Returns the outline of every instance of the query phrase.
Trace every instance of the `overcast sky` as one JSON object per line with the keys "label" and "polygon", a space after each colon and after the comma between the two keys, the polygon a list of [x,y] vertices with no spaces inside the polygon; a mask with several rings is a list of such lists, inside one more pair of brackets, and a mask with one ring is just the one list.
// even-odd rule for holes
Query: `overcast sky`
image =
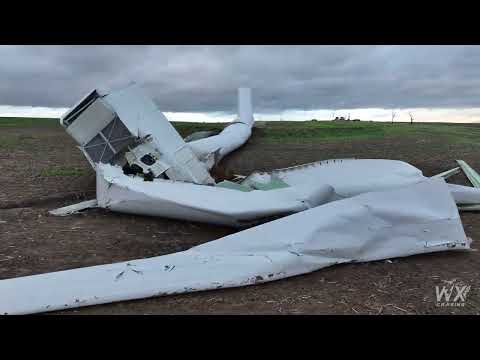
{"label": "overcast sky", "polygon": [[154,98],[162,111],[169,113],[182,113],[187,117],[195,115],[212,118],[226,116],[236,111],[236,89],[241,86],[252,87],[254,96],[255,114],[279,118],[295,114],[330,116],[335,109],[342,113],[352,112],[352,117],[380,115],[390,117],[391,109],[416,109],[417,113],[422,112],[460,117],[464,114],[475,120],[480,111],[480,46],[0,46],[0,113],[56,114],[65,110],[92,88],[115,88],[134,81],[144,86]]}

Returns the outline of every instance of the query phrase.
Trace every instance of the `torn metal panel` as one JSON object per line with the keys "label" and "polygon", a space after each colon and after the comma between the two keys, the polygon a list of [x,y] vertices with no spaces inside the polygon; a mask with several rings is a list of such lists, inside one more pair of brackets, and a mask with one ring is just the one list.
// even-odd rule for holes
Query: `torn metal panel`
{"label": "torn metal panel", "polygon": [[[148,136],[143,143],[137,146],[125,153],[125,158],[132,173],[136,174],[135,167],[144,174],[151,174],[155,177],[158,177],[170,169],[170,165],[163,162],[161,154],[156,149],[152,142],[151,136]],[[126,169],[124,167],[124,174]]]}
{"label": "torn metal panel", "polygon": [[[156,179],[147,183],[140,177],[126,176],[119,167],[102,164],[97,165],[97,192],[98,206],[115,211],[136,214],[163,217],[233,226],[244,226],[254,224],[260,220],[264,221],[270,217],[284,216],[332,201],[369,192],[384,191],[411,185],[428,180],[420,170],[402,161],[375,159],[343,159],[339,160],[329,160],[267,172],[255,172],[238,183],[224,181],[212,187],[186,183],[176,183],[166,179]],[[457,204],[480,204],[480,189],[458,185],[448,184],[449,190]],[[331,189],[330,193],[323,189]]]}
{"label": "torn metal panel", "polygon": [[66,216],[74,214],[90,208],[96,208],[98,205],[96,198],[92,200],[90,200],[75,204],[49,211],[50,215],[61,216]]}
{"label": "torn metal panel", "polygon": [[[101,163],[97,168],[97,192],[98,206],[114,211],[151,216],[156,216],[234,226],[242,226],[254,224],[259,220],[265,220],[271,217],[284,216],[333,201],[365,193],[390,190],[428,181],[419,169],[400,161],[366,159],[330,160],[264,173],[254,173],[246,178],[240,183],[221,182],[214,187],[183,183],[176,183],[166,179],[156,179],[146,183],[142,178],[125,176],[120,168]],[[480,189],[448,184],[455,202],[463,204],[480,204]]]}
{"label": "torn metal panel", "polygon": [[201,163],[197,157],[166,118],[158,109],[154,102],[148,97],[140,87],[133,84],[123,89],[110,93],[101,95],[95,90],[60,119],[61,124],[66,127],[66,131],[75,139],[95,170],[97,163],[105,163],[123,166],[127,162],[123,155],[127,152],[134,151],[134,147],[144,145],[145,139],[149,139],[154,152],[160,157],[159,161],[168,165],[167,174],[171,179],[202,184],[214,184],[205,164]]}
{"label": "torn metal panel", "polygon": [[336,198],[332,187],[327,184],[318,183],[307,186],[279,188],[267,191],[255,190],[244,192],[219,186],[214,187],[180,182],[175,182],[165,179],[157,179],[147,182],[138,177],[132,177],[124,175],[121,169],[107,164],[98,164],[97,169],[97,194],[98,206],[115,211],[152,216],[157,216],[233,226],[242,226],[254,224],[259,220],[275,216],[283,216],[308,209],[323,204]]}
{"label": "torn metal panel", "polygon": [[136,86],[131,86],[116,92],[106,97],[107,102],[115,109],[121,119],[127,119],[126,124],[131,132],[142,138],[150,135],[153,143],[158,152],[162,155],[162,161],[171,166],[166,172],[170,179],[175,180],[191,182],[199,184],[213,184],[214,182],[210,175],[206,166],[202,164],[164,115],[159,110],[152,100],[146,95],[140,87]]}
{"label": "torn metal panel", "polygon": [[460,166],[464,172],[467,177],[474,187],[479,188],[480,188],[480,175],[465,162],[466,161],[461,160],[457,160],[457,162]]}
{"label": "torn metal panel", "polygon": [[430,179],[421,183],[390,191],[369,193],[333,202],[227,236],[182,252],[151,258],[11,279],[0,281],[0,314],[27,314],[164,295],[258,284],[307,273],[339,263],[372,261],[447,250],[464,250],[470,248],[470,241],[465,235],[456,206],[443,179]]}

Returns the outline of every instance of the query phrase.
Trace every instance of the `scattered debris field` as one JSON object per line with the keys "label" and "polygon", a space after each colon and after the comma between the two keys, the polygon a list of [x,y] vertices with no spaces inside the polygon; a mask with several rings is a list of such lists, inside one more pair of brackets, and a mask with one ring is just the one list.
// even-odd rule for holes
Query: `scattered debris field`
{"label": "scattered debris field", "polygon": [[[0,280],[16,277],[162,255],[184,250],[238,231],[234,228],[111,212],[101,209],[94,209],[73,216],[57,217],[48,214],[48,210],[95,197],[95,173],[71,139],[55,120],[0,119],[0,276]],[[56,313],[75,314],[451,314],[479,314],[480,256],[479,251],[435,253],[368,263],[337,265],[310,274],[256,286],[171,296],[88,307]],[[268,170],[334,158],[380,158],[406,161],[422,170],[427,177],[457,167],[455,159],[463,159],[476,169],[480,169],[480,145],[474,140],[480,138],[480,126],[467,124],[383,124],[360,122],[353,124],[312,122],[274,124],[266,123],[253,129],[253,134],[246,145],[222,160],[214,177],[230,178],[233,174],[247,175],[255,170]],[[435,286],[443,286],[454,278],[472,286],[464,307],[444,308],[436,306]],[[480,237],[480,213],[460,213],[465,231],[473,239],[472,248],[477,250]],[[216,124],[180,124],[174,124],[183,137],[199,130],[217,130],[223,126]],[[449,182],[470,186],[464,173],[450,177]]]}

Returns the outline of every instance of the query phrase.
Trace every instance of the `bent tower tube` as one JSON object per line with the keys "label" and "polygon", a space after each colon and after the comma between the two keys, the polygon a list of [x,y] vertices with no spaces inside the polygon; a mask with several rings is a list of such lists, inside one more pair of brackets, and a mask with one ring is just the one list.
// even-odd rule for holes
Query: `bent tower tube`
{"label": "bent tower tube", "polygon": [[237,149],[247,142],[251,135],[251,129],[254,123],[251,88],[238,88],[238,118],[227,126],[224,130],[217,135],[210,137],[193,141],[188,144],[199,159],[207,163],[210,168],[221,160],[224,156]]}

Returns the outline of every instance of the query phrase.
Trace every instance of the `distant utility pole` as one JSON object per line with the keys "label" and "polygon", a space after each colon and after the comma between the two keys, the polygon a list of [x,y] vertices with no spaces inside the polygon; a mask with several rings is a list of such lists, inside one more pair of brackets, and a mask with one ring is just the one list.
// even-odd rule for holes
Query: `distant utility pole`
{"label": "distant utility pole", "polygon": [[414,118],[412,113],[410,111],[409,114],[411,121],[411,125],[413,125],[413,122]]}
{"label": "distant utility pole", "polygon": [[392,124],[393,124],[395,116],[396,116],[396,112],[392,109],[392,115],[391,120]]}
{"label": "distant utility pole", "polygon": [[333,111],[332,116],[332,120],[335,120],[335,111]]}
{"label": "distant utility pole", "polygon": [[348,113],[348,119],[350,122],[350,113]]}

